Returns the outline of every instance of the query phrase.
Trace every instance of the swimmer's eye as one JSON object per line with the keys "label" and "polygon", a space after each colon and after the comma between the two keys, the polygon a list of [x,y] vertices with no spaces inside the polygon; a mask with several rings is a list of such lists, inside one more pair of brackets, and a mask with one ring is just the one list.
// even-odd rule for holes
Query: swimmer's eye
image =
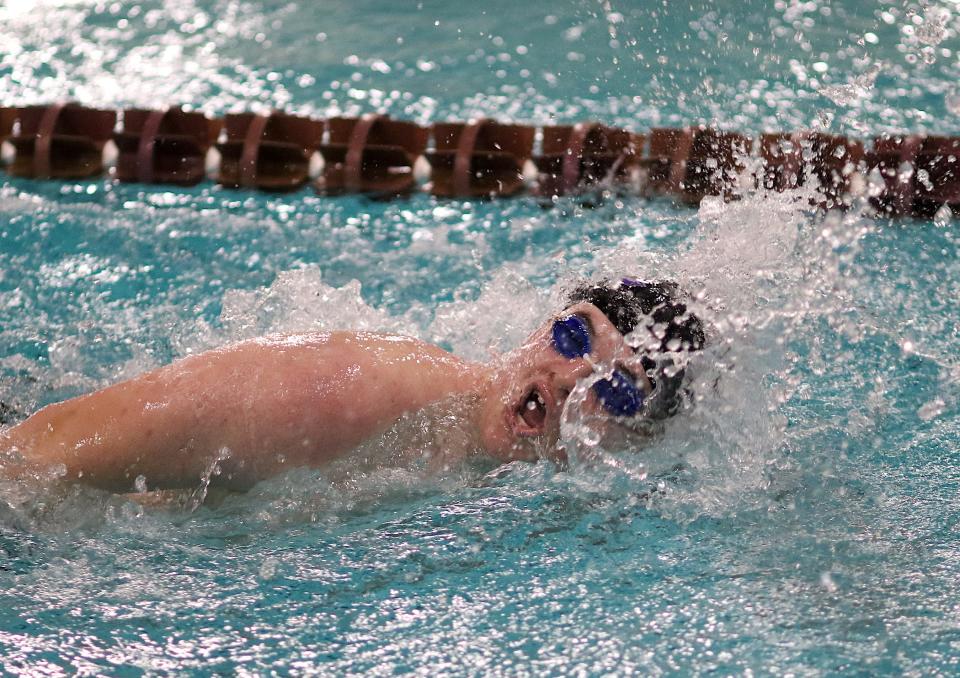
{"label": "swimmer's eye", "polygon": [[577,315],[571,315],[554,320],[552,331],[553,346],[559,354],[571,360],[585,356],[591,352],[590,330],[586,319]]}
{"label": "swimmer's eye", "polygon": [[592,386],[602,406],[609,412],[615,416],[627,417],[636,415],[643,406],[645,397],[643,391],[636,385],[636,381],[633,375],[623,368],[616,368],[610,377],[598,381]]}

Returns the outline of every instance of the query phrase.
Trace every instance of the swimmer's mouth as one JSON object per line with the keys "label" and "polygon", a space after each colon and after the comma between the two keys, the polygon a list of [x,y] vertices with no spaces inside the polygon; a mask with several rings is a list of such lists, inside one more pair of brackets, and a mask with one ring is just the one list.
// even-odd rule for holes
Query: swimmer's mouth
{"label": "swimmer's mouth", "polygon": [[553,402],[552,397],[548,389],[543,384],[532,384],[519,400],[519,405],[515,408],[512,426],[515,434],[522,437],[532,437],[541,435],[545,432],[549,410],[549,403]]}

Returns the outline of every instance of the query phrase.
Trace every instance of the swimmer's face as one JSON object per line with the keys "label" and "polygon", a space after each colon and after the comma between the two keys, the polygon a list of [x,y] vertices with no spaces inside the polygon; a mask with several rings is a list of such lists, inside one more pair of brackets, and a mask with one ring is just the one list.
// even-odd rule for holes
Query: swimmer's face
{"label": "swimmer's face", "polygon": [[641,363],[640,357],[606,316],[593,304],[584,302],[569,307],[551,318],[517,349],[504,357],[495,377],[494,399],[499,398],[485,418],[483,433],[487,450],[502,460],[534,460],[539,454],[555,452],[564,404],[579,381],[596,372],[607,374],[615,370],[611,389],[605,391],[600,387],[591,388],[583,407],[599,412],[609,411],[613,415],[630,415],[652,388]]}

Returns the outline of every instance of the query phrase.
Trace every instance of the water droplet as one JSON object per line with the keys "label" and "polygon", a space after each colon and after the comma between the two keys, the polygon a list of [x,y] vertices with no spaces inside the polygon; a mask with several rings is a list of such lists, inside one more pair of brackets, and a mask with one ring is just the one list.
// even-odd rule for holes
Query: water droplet
{"label": "water droplet", "polygon": [[868,96],[873,89],[876,78],[880,71],[880,65],[875,63],[864,73],[855,77],[846,84],[832,85],[823,87],[818,90],[820,94],[828,98],[838,105],[849,106],[857,103],[862,99]]}
{"label": "water droplet", "polygon": [[277,559],[272,557],[268,557],[263,560],[259,569],[258,575],[261,580],[270,580],[276,576],[279,563]]}
{"label": "water droplet", "polygon": [[913,176],[914,170],[912,163],[905,161],[900,164],[898,168],[898,178],[901,183],[908,183],[912,176]]}
{"label": "water droplet", "polygon": [[946,94],[944,99],[947,110],[954,115],[960,115],[960,93],[954,90]]}
{"label": "water droplet", "polygon": [[933,219],[935,225],[939,227],[946,227],[952,222],[952,210],[948,204],[944,204],[935,212]]}
{"label": "water droplet", "polygon": [[838,588],[829,571],[826,571],[821,574],[820,581],[821,585],[829,592],[836,592]]}
{"label": "water droplet", "polygon": [[867,195],[870,197],[879,197],[886,189],[886,185],[879,167],[874,167],[867,176]]}
{"label": "water droplet", "polygon": [[915,32],[917,39],[925,45],[934,46],[938,45],[946,36],[946,24],[949,18],[949,11],[942,7],[934,6],[926,9],[920,23]]}
{"label": "water droplet", "polygon": [[701,201],[698,216],[700,220],[705,222],[719,219],[724,211],[724,202],[722,197],[714,196],[705,196]]}
{"label": "water droplet", "polygon": [[917,412],[918,417],[924,421],[929,421],[937,417],[942,414],[947,404],[940,398],[938,397],[921,406]]}
{"label": "water droplet", "polygon": [[583,425],[579,433],[579,437],[580,441],[589,447],[596,447],[600,442],[601,438],[600,433],[587,425]]}

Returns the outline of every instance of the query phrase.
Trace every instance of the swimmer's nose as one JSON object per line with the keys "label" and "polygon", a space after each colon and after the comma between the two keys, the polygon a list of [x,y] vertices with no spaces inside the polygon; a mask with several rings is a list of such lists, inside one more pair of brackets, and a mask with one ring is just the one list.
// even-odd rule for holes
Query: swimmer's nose
{"label": "swimmer's nose", "polygon": [[594,368],[589,356],[574,360],[567,360],[556,365],[553,371],[553,379],[555,387],[562,390],[567,393],[573,390],[578,381],[588,376],[592,373]]}
{"label": "swimmer's nose", "polygon": [[572,391],[579,381],[599,370],[604,372],[610,369],[611,363],[624,368],[637,380],[637,385],[648,392],[652,390],[652,385],[646,376],[641,357],[633,352],[630,348],[626,347],[625,355],[620,356],[609,363],[597,363],[591,354],[578,359],[558,361],[552,368],[554,387],[562,392],[563,397]]}

